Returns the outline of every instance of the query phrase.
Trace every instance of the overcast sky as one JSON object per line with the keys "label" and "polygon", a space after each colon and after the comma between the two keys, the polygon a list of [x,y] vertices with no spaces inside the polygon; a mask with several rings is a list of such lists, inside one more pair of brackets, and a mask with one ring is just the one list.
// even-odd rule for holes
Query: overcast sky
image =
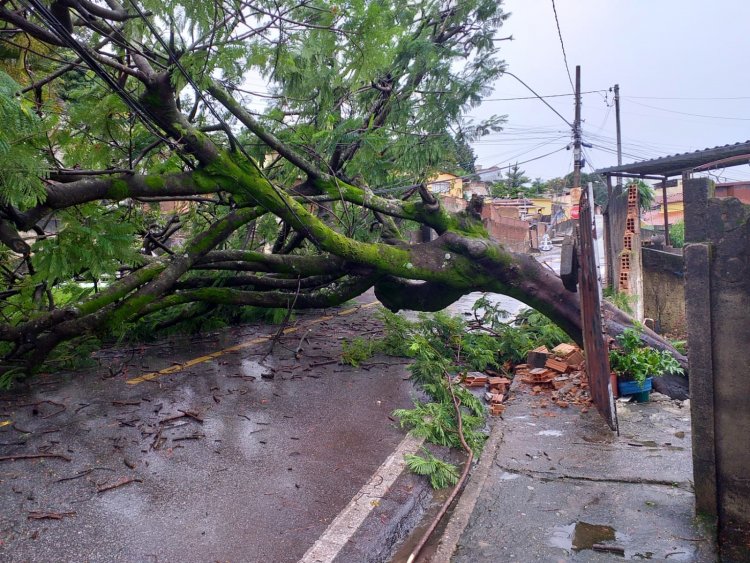
{"label": "overcast sky", "polygon": [[[582,67],[582,91],[600,91],[583,95],[582,109],[584,140],[594,146],[586,150],[587,170],[615,165],[615,114],[610,86],[620,83],[624,163],[748,140],[750,136],[750,74],[746,55],[750,52],[750,3],[745,0],[717,0],[711,3],[688,0],[555,0],[571,77],[575,80],[575,64]],[[569,126],[538,99],[503,101],[495,98],[524,97],[532,94],[516,80],[507,75],[498,80],[489,99],[471,113],[476,119],[493,114],[508,114],[506,131],[486,137],[474,145],[479,164],[486,166],[523,162],[562,148],[554,154],[520,165],[531,178],[563,176],[572,170],[572,152],[564,149],[571,139]],[[513,41],[503,41],[501,51],[509,70],[542,95],[573,93],[566,70],[551,0],[505,0],[504,7],[511,15],[499,33],[501,37],[513,35]],[[573,96],[548,98],[547,101],[572,123],[574,113]],[[718,171],[727,180],[750,179],[749,165]]]}

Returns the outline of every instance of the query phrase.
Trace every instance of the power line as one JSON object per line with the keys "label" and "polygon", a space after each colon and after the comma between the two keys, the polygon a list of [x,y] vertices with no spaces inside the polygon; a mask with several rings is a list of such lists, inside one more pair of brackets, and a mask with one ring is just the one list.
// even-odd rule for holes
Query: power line
{"label": "power line", "polygon": [[[239,150],[248,161],[254,165],[260,175],[265,179],[292,216],[296,219],[311,242],[317,246],[318,242],[310,230],[300,218],[277,186],[265,177],[260,169],[244,148],[239,142],[229,126],[219,114],[203,93],[202,89],[198,86],[180,62],[179,58],[155,28],[151,22],[137,4],[135,0],[130,0],[130,3],[133,7],[141,20],[145,23],[167,54],[170,61],[173,62],[180,72],[185,78],[194,90],[196,94],[212,114],[219,124],[221,124],[230,140],[237,146]],[[259,205],[261,204],[256,200]]]}
{"label": "power line", "polygon": [[559,112],[553,107],[549,103],[527,84],[522,80],[514,74],[506,70],[504,73],[516,79],[525,87],[534,94],[534,96],[542,101],[546,105],[568,125],[572,130],[573,125]]}
{"label": "power line", "polygon": [[[517,97],[497,98],[483,98],[482,101],[504,101],[527,100],[531,100],[539,98],[547,98],[566,97],[570,97],[576,95],[573,93],[563,93],[559,94],[546,95],[534,96]],[[606,93],[608,90],[603,89],[601,90],[593,90],[582,92],[581,91],[581,95],[592,94],[596,93],[597,94]]]}
{"label": "power line", "polygon": [[750,96],[719,97],[668,97],[646,96],[622,96],[622,98],[627,99],[639,99],[662,100],[679,100],[692,101],[690,100],[699,101],[704,100],[708,101],[715,100],[743,100],[750,99]]}
{"label": "power line", "polygon": [[[545,158],[553,154],[566,150],[569,147],[566,145],[550,152],[519,162],[512,158],[511,158],[506,161],[492,165],[490,168],[503,168],[507,165],[513,164],[518,165],[524,164]],[[412,184],[410,185],[402,185],[393,187],[381,188],[373,190],[373,193],[378,194],[388,193],[410,188],[414,188],[416,185]],[[456,177],[458,179],[465,180],[470,179],[480,174],[488,169],[484,169],[471,174]]]}
{"label": "power line", "polygon": [[573,90],[575,91],[572,78],[567,59],[567,57],[563,39],[561,32],[560,25],[556,8],[555,0],[551,0],[556,24],[559,38],[561,46],[565,65],[570,84]]}
{"label": "power line", "polygon": [[119,84],[99,63],[87,49],[77,41],[64,25],[60,22],[40,0],[27,0],[29,5],[58,37],[61,41],[78,54],[80,58],[111,90],[117,94],[132,111],[140,116],[147,128],[160,139],[171,145],[170,141],[158,132],[161,128],[154,114],[123,88]]}
{"label": "power line", "polygon": [[717,116],[685,112],[654,106],[637,102],[631,100],[631,103],[644,107],[670,113],[682,115],[702,118],[735,121],[750,121],[750,117],[739,117]]}

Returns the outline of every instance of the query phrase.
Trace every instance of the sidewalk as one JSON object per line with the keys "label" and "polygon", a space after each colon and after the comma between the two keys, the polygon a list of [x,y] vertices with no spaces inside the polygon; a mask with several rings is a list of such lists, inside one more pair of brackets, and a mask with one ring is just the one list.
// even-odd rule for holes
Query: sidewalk
{"label": "sidewalk", "polygon": [[585,413],[574,407],[563,409],[552,404],[540,409],[541,397],[532,395],[530,387],[516,380],[505,416],[495,424],[487,448],[451,517],[433,560],[466,563],[509,561],[614,561],[625,559],[708,562],[717,560],[710,536],[694,518],[693,507],[690,413],[688,404],[655,394],[658,400],[643,404],[618,404],[620,437],[611,432],[594,408]]}

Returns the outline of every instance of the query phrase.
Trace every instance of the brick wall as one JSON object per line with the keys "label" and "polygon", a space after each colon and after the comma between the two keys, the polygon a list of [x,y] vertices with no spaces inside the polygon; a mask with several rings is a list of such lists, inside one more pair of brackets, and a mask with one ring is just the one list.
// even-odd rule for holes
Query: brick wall
{"label": "brick wall", "polygon": [[525,252],[529,250],[529,222],[515,218],[503,216],[503,211],[502,207],[485,204],[482,210],[482,220],[490,235],[490,237],[504,245],[509,249],[518,252]]}

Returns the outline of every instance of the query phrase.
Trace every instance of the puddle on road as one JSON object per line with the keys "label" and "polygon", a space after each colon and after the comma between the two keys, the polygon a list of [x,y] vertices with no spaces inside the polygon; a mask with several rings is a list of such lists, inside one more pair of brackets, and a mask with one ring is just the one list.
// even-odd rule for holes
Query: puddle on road
{"label": "puddle on road", "polygon": [[[579,521],[565,526],[559,526],[552,528],[552,533],[549,539],[549,544],[553,547],[559,548],[570,552],[577,552],[585,550],[593,550],[599,552],[603,555],[608,555],[614,560],[620,558],[630,560],[650,560],[656,557],[654,552],[637,549],[632,546],[633,540],[629,535],[619,532],[610,526],[594,524]],[[669,560],[676,561],[690,561],[693,554],[687,551],[673,551],[669,553]],[[610,551],[605,548],[615,548]]]}
{"label": "puddle on road", "polygon": [[245,358],[240,361],[241,375],[245,377],[253,377],[257,380],[269,378],[273,378],[273,371],[268,365],[264,365],[255,360]]}
{"label": "puddle on road", "polygon": [[577,551],[588,549],[593,549],[594,544],[603,544],[607,542],[613,542],[618,539],[618,535],[613,527],[608,526],[591,524],[584,522],[576,522],[566,526],[555,527],[550,538],[550,544],[554,547],[568,550]]}

